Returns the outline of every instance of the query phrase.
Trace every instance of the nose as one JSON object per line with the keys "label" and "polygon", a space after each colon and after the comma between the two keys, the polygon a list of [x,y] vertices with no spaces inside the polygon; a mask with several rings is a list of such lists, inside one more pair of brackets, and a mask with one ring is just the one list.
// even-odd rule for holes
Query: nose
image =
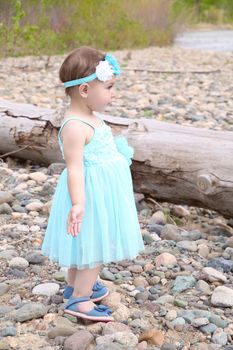
{"label": "nose", "polygon": [[112,89],[111,94],[111,98],[115,98],[116,94],[115,93],[115,89]]}

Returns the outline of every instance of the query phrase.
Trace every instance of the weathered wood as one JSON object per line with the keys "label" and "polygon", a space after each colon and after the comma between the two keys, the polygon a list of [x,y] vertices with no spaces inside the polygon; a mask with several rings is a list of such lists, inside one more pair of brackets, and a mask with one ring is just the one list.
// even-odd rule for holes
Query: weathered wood
{"label": "weathered wood", "polygon": [[[201,128],[190,127],[156,121],[152,119],[131,119],[109,116],[105,116],[105,120],[112,128],[114,134],[123,133],[135,150],[133,162],[131,167],[134,183],[135,192],[143,193],[156,200],[209,208],[217,211],[227,217],[233,217],[233,133],[224,131],[214,131]],[[16,156],[25,159],[31,159],[36,162],[48,164],[62,160],[57,140],[57,134],[60,123],[58,115],[52,110],[39,108],[31,105],[10,103],[9,101],[0,101],[0,122],[1,126],[0,133],[0,154],[14,151],[18,151]],[[22,147],[27,147],[20,151]]]}

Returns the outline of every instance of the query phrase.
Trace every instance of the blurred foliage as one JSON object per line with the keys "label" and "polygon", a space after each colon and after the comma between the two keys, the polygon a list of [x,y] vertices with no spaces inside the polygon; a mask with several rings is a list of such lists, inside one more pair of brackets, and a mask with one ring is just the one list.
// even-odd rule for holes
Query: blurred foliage
{"label": "blurred foliage", "polygon": [[[43,0],[39,1],[35,0],[0,0],[0,55],[4,57],[9,56],[27,55],[58,54],[69,51],[81,45],[89,45],[104,50],[114,50],[128,48],[142,48],[151,45],[167,45],[171,43],[174,35],[171,22],[169,16],[172,0],[128,0],[127,3],[123,0]],[[156,9],[156,18],[151,18],[147,24],[152,9]],[[166,25],[162,25],[161,18],[165,19]],[[143,8],[143,14],[140,12]]]}
{"label": "blurred foliage", "polygon": [[173,7],[175,17],[181,16],[185,22],[192,23],[204,22],[214,24],[232,23],[233,19],[233,0],[175,0]]}
{"label": "blurred foliage", "polygon": [[61,54],[71,50],[81,45],[89,45],[104,50],[114,50],[128,48],[141,48],[151,46],[162,46],[171,44],[177,31],[177,22],[182,21],[209,21],[213,23],[218,23],[222,21],[230,21],[233,17],[233,0],[126,0],[81,0],[0,0],[0,56],[41,55]]}

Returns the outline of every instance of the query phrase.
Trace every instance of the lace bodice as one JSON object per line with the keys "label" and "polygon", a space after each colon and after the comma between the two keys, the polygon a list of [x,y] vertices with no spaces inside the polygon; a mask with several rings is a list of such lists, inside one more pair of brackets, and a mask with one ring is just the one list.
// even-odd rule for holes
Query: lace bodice
{"label": "lace bodice", "polygon": [[[96,128],[90,124],[80,119],[79,120],[91,126],[94,130],[94,134],[92,138],[89,143],[84,146],[84,166],[88,166],[104,164],[115,161],[118,159],[122,159],[122,155],[127,160],[129,165],[131,164],[131,158],[133,155],[133,148],[128,145],[127,140],[124,136],[119,136],[113,137],[110,126],[106,125],[102,119],[102,125]],[[64,154],[63,145],[60,136],[61,131],[66,122],[68,122],[68,119],[62,124],[58,136],[59,143],[63,158],[64,160]],[[69,118],[69,120],[78,118]]]}

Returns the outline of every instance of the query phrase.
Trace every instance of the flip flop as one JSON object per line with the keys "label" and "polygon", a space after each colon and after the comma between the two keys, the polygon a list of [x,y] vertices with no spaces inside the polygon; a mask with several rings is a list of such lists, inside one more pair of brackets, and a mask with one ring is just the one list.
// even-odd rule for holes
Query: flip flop
{"label": "flip flop", "polygon": [[[91,301],[96,302],[100,301],[109,295],[109,291],[105,285],[98,281],[96,281],[93,287],[93,292],[91,296],[90,297]],[[74,288],[68,285],[65,288],[63,295],[63,301],[66,302],[72,296]]]}
{"label": "flip flop", "polygon": [[64,313],[67,314],[74,316],[78,318],[81,318],[93,321],[102,322],[107,322],[114,321],[113,317],[110,316],[112,312],[112,310],[106,306],[104,305],[100,305],[96,306],[91,310],[87,312],[80,312],[78,309],[78,304],[82,302],[90,301],[90,297],[81,297],[77,298],[73,297],[70,297],[70,298],[65,305]]}

